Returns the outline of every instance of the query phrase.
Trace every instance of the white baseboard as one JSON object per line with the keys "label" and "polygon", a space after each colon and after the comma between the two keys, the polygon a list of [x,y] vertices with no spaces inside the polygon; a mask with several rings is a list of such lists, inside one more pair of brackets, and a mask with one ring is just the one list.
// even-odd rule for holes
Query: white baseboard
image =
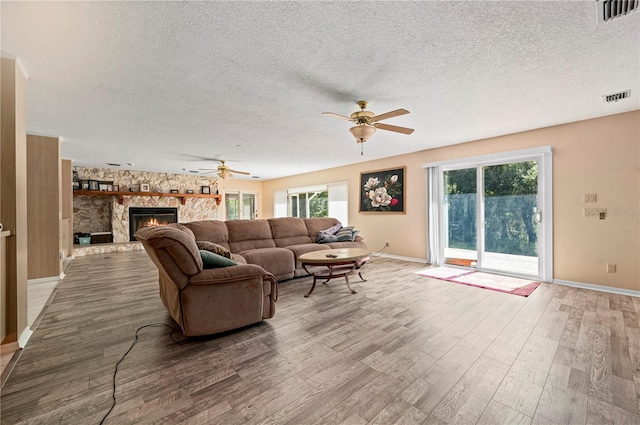
{"label": "white baseboard", "polygon": [[60,280],[62,276],[53,276],[49,277],[33,279],[29,279],[26,284],[36,284],[52,282],[56,282]]}
{"label": "white baseboard", "polygon": [[624,289],[618,288],[586,283],[568,281],[559,279],[553,279],[553,283],[573,287],[604,292],[635,297],[640,297],[640,291]]}
{"label": "white baseboard", "polygon": [[391,254],[381,254],[378,256],[389,258],[408,261],[422,263],[427,264],[427,260],[422,258],[409,257],[393,255]]}
{"label": "white baseboard", "polygon": [[33,332],[29,326],[27,326],[24,330],[20,336],[18,340],[18,344],[20,348],[24,348]]}

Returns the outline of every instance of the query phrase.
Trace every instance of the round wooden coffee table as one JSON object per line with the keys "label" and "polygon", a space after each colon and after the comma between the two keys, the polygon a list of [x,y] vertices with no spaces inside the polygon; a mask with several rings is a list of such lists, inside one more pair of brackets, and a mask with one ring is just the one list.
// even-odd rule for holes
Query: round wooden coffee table
{"label": "round wooden coffee table", "polygon": [[[305,297],[309,297],[314,290],[318,279],[325,279],[324,284],[335,278],[344,277],[347,286],[353,295],[357,292],[350,287],[348,276],[357,273],[362,281],[367,281],[361,276],[360,268],[370,259],[371,251],[359,248],[344,248],[342,249],[335,249],[316,251],[301,255],[298,259],[305,271],[314,277],[313,284],[311,288]],[[306,268],[309,266],[324,266],[325,268],[313,273]]]}

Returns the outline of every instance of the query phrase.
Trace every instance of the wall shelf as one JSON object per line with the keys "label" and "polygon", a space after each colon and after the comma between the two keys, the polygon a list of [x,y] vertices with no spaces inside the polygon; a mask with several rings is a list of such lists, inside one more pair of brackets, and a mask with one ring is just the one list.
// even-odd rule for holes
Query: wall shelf
{"label": "wall shelf", "polygon": [[123,204],[125,196],[146,196],[151,197],[155,196],[160,197],[173,197],[181,199],[181,205],[185,205],[186,199],[189,198],[206,198],[215,199],[216,205],[220,205],[221,201],[221,195],[213,194],[198,194],[176,193],[143,192],[115,191],[101,191],[79,190],[74,190],[74,195],[91,196],[118,196],[118,204]]}

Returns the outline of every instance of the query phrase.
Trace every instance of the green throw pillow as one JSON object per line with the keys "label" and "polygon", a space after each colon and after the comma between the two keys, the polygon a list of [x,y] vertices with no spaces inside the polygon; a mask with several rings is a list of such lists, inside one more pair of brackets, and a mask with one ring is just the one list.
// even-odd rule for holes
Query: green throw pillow
{"label": "green throw pillow", "polygon": [[209,251],[205,250],[199,250],[203,263],[203,268],[206,269],[217,268],[231,266],[238,264],[235,261]]}

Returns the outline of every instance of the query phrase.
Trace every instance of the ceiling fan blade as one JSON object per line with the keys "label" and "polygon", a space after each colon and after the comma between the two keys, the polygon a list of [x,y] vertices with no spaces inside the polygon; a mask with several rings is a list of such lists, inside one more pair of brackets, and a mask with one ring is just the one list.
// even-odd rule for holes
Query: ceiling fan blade
{"label": "ceiling fan blade", "polygon": [[335,113],[327,112],[323,112],[322,115],[324,115],[338,118],[347,120],[351,120],[351,118],[346,116],[340,115]]}
{"label": "ceiling fan blade", "polygon": [[202,171],[217,171],[217,169],[204,169],[200,168],[197,170]]}
{"label": "ceiling fan blade", "polygon": [[379,121],[411,113],[408,110],[404,109],[398,109],[393,111],[392,111],[378,115],[375,116],[371,118],[374,121]]}
{"label": "ceiling fan blade", "polygon": [[245,172],[231,169],[229,169],[229,171],[234,173],[246,175],[250,175],[250,173],[249,172]]}
{"label": "ceiling fan blade", "polygon": [[414,129],[403,127],[395,126],[381,123],[377,123],[373,125],[379,129],[396,132],[404,134],[410,134],[414,132]]}

